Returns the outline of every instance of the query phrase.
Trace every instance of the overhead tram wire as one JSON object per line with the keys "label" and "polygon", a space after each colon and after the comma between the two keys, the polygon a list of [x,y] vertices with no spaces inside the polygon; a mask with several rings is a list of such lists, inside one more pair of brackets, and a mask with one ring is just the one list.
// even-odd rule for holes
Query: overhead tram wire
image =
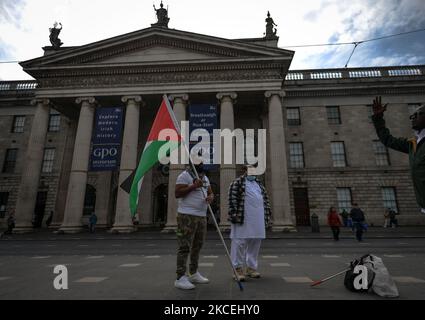
{"label": "overhead tram wire", "polygon": [[[351,58],[352,57],[357,46],[363,43],[385,39],[399,36],[404,35],[421,32],[425,31],[425,27],[421,29],[400,33],[379,37],[365,40],[352,42],[331,43],[319,44],[294,45],[289,46],[285,46],[279,47],[283,49],[290,48],[315,47],[326,46],[333,46],[350,45],[354,45],[354,46],[353,50],[345,67],[347,67],[348,64]],[[0,61],[0,64],[15,63],[19,63],[22,61]]]}
{"label": "overhead tram wire", "polygon": [[421,29],[405,32],[390,35],[374,38],[361,41],[350,42],[334,43],[321,44],[311,45],[301,45],[283,46],[280,48],[294,48],[309,47],[330,46],[352,45],[354,45],[354,47],[351,53],[345,66],[346,69],[356,49],[360,44],[368,42],[376,41],[380,40],[399,36],[404,35],[421,32],[425,31],[425,27],[424,29]]}

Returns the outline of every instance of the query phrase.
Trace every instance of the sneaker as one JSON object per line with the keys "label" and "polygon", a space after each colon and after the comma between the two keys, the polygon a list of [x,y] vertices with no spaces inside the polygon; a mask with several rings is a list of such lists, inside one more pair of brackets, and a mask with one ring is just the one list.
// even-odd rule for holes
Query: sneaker
{"label": "sneaker", "polygon": [[204,277],[198,272],[197,272],[194,274],[189,276],[188,279],[191,283],[205,284],[209,283],[209,279],[208,279]]}
{"label": "sneaker", "polygon": [[247,276],[251,278],[260,278],[261,276],[261,274],[255,270],[251,268],[248,267],[246,273]]}
{"label": "sneaker", "polygon": [[[237,268],[235,269],[239,279],[239,281],[243,282],[244,280],[245,282],[245,275],[242,268]],[[233,276],[235,280],[238,280],[234,277],[236,276]]]}
{"label": "sneaker", "polygon": [[186,275],[183,276],[179,278],[179,279],[175,281],[175,287],[184,290],[190,290],[195,288],[195,286],[191,283]]}

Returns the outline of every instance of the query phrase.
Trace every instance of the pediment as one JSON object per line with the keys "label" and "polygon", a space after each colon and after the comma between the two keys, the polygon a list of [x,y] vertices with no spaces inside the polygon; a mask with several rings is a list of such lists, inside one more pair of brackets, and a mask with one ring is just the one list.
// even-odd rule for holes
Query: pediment
{"label": "pediment", "polygon": [[248,43],[238,40],[231,40],[164,28],[148,28],[131,33],[93,43],[77,47],[59,50],[55,53],[20,63],[24,69],[52,67],[95,65],[101,66],[111,64],[115,65],[155,63],[179,61],[185,62],[204,60],[257,58],[283,58],[292,59],[293,51],[274,48]]}

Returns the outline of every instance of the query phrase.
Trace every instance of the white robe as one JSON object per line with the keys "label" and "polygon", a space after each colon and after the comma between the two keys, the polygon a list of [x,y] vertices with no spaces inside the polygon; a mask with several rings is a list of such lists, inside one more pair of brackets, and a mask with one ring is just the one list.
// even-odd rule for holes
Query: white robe
{"label": "white robe", "polygon": [[230,238],[233,239],[265,239],[265,227],[264,206],[264,202],[260,187],[256,181],[250,181],[246,180],[244,210],[245,208],[244,217],[244,221],[242,225],[238,224],[232,224]]}

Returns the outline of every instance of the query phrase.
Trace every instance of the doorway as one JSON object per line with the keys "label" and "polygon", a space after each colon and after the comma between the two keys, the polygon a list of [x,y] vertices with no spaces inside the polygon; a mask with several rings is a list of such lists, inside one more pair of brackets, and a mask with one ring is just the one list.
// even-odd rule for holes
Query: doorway
{"label": "doorway", "polygon": [[154,206],[153,211],[154,213],[153,224],[158,227],[164,227],[167,221],[168,194],[168,184],[161,184],[155,188],[154,195]]}
{"label": "doorway", "polygon": [[36,203],[34,211],[33,227],[36,228],[41,228],[45,210],[47,197],[47,191],[39,191],[37,194]]}
{"label": "doorway", "polygon": [[296,221],[296,225],[299,226],[310,226],[310,213],[308,195],[308,189],[306,188],[294,188],[293,190],[294,202]]}

